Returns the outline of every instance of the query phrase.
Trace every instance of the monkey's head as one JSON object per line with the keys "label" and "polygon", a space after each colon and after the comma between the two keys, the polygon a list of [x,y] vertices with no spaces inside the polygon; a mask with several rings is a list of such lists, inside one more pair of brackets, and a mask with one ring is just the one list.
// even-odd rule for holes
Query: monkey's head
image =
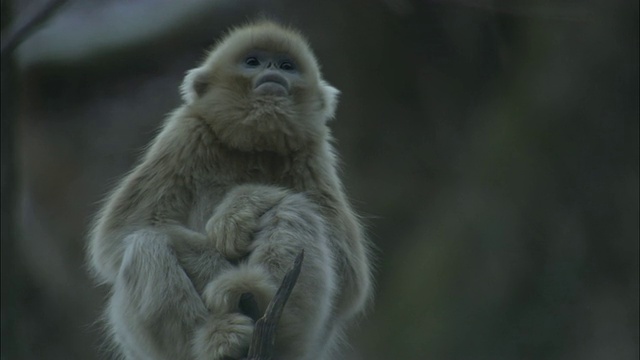
{"label": "monkey's head", "polygon": [[182,94],[189,112],[207,122],[221,142],[230,147],[245,151],[272,151],[283,153],[299,150],[309,145],[327,139],[326,122],[334,115],[339,91],[322,80],[318,64],[306,40],[298,33],[271,22],[261,22],[234,29],[217,44],[200,67],[189,71],[182,86]]}

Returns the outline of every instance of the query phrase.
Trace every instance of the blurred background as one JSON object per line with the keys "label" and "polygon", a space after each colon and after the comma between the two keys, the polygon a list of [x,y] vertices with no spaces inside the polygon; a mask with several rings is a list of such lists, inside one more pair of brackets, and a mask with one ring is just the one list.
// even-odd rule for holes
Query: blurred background
{"label": "blurred background", "polygon": [[537,1],[459,0],[210,1],[136,0],[68,1],[13,50],[3,45],[49,1],[40,0],[2,1],[2,359],[110,359],[97,322],[108,291],[90,280],[83,255],[87,228],[101,198],[133,164],[165,115],[180,104],[178,87],[186,70],[193,68],[226,28],[265,15],[301,29],[310,39],[328,81],[343,91],[337,117],[332,126],[341,157],[344,181],[354,205],[365,218],[377,261],[375,303],[351,333],[344,359],[639,359],[639,150],[638,1],[585,0]]}

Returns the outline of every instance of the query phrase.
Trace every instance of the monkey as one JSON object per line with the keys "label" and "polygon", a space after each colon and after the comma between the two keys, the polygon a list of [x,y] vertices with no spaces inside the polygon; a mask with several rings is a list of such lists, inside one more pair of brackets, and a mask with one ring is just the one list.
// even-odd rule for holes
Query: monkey
{"label": "monkey", "polygon": [[331,359],[337,357],[345,326],[363,312],[372,295],[370,248],[360,220],[349,201],[338,174],[338,160],[328,123],[335,115],[339,91],[325,81],[307,39],[298,31],[265,19],[234,28],[221,38],[198,67],[188,71],[180,88],[184,102],[169,115],[135,167],[110,193],[96,216],[88,240],[88,261],[98,283],[109,285],[111,290],[105,313],[107,328],[122,356],[127,359],[239,359],[246,355],[255,321],[238,306],[243,293],[252,293],[262,314],[273,297],[285,273],[301,249],[305,254],[302,270],[277,327],[276,359]]}

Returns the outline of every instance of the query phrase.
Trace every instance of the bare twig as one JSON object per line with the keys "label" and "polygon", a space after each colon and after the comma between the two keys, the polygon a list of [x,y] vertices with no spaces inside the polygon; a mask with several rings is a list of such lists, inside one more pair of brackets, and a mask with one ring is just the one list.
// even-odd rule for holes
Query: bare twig
{"label": "bare twig", "polygon": [[246,360],[270,360],[274,357],[275,331],[284,307],[297,281],[301,268],[304,255],[303,249],[296,258],[291,268],[286,274],[281,284],[274,297],[268,306],[263,317],[257,321],[251,343],[249,348],[249,352]]}
{"label": "bare twig", "polygon": [[55,14],[55,12],[68,2],[68,0],[51,0],[34,14],[23,21],[12,24],[7,35],[3,37],[0,49],[0,55],[3,57],[8,56],[11,52],[40,26]]}

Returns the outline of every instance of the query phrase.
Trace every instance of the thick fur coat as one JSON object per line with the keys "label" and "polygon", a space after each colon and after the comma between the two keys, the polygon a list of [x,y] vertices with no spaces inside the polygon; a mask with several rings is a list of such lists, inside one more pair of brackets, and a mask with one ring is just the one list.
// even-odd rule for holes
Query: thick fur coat
{"label": "thick fur coat", "polygon": [[[107,324],[122,354],[129,359],[218,359],[243,357],[253,330],[253,320],[238,310],[239,295],[252,292],[262,312],[272,297],[286,271],[301,248],[306,251],[302,271],[278,327],[277,342],[278,359],[332,359],[344,325],[362,310],[371,292],[370,265],[361,226],[346,197],[337,173],[336,159],[327,122],[334,115],[338,92],[321,78],[318,65],[306,41],[298,33],[267,21],[232,30],[213,50],[201,66],[188,72],[182,87],[184,104],[170,115],[138,165],[117,186],[96,218],[89,242],[89,260],[98,280],[113,287],[107,311]],[[288,54],[301,65],[288,97],[253,95],[250,81],[237,67],[238,59],[253,48]]]}

